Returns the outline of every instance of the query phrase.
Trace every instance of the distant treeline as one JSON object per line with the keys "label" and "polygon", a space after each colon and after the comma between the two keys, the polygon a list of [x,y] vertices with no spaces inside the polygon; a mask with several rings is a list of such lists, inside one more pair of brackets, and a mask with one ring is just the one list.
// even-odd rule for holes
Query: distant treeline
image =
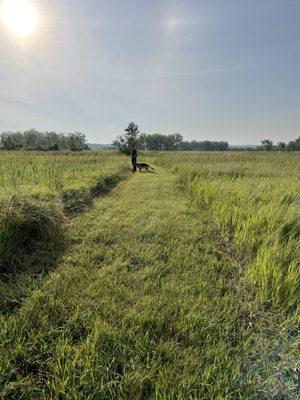
{"label": "distant treeline", "polygon": [[178,149],[181,151],[225,151],[229,150],[229,146],[228,142],[224,141],[198,141],[194,140],[192,141],[182,141],[179,146]]}
{"label": "distant treeline", "polygon": [[64,133],[48,132],[41,132],[34,129],[22,132],[17,131],[15,132],[2,132],[0,135],[0,149],[7,150],[29,150],[50,151],[61,150],[80,151],[89,149],[86,142],[86,136],[83,134],[78,132],[65,134]]}
{"label": "distant treeline", "polygon": [[144,133],[140,133],[139,128],[134,122],[131,122],[125,130],[125,133],[117,137],[112,144],[116,148],[121,152],[129,154],[133,145],[142,150],[159,151],[225,151],[229,150],[229,143],[222,141],[184,141],[182,135],[178,133],[170,134],[166,135],[159,133],[148,134]]}
{"label": "distant treeline", "polygon": [[287,143],[283,142],[279,142],[275,145],[272,140],[266,139],[261,141],[261,146],[257,146],[259,147],[255,149],[257,150],[272,151],[300,151],[300,137],[298,137],[298,138],[294,140]]}
{"label": "distant treeline", "polygon": [[160,134],[161,133],[147,134],[144,133],[139,136],[137,144],[139,148],[147,150],[166,151],[225,151],[229,149],[229,143],[222,141],[184,141],[182,135],[178,133],[166,135]]}
{"label": "distant treeline", "polygon": [[178,133],[164,135],[160,133],[147,134],[145,133],[140,133],[139,127],[132,121],[125,130],[123,134],[119,135],[112,143],[113,147],[119,150],[121,153],[130,154],[132,147],[135,146],[141,150],[158,151],[225,151],[229,150],[229,143],[222,141],[188,141],[184,141],[182,135]]}
{"label": "distant treeline", "polygon": [[[111,146],[124,153],[130,153],[133,144],[142,150],[159,151],[257,151],[300,151],[300,137],[287,143],[281,142],[274,144],[271,140],[267,139],[262,140],[260,146],[244,147],[246,146],[231,148],[227,141],[195,141],[197,140],[187,141],[183,140],[183,136],[178,133],[165,135],[158,133],[150,134],[140,133],[138,126],[132,122],[127,127],[124,134],[119,136]],[[29,150],[48,151],[63,150],[76,151],[89,150],[85,135],[79,132],[71,133],[43,132],[32,129],[22,132],[18,131],[14,132],[9,131],[0,133],[0,150]],[[107,144],[104,148],[111,148]]]}
{"label": "distant treeline", "polygon": [[198,141],[194,140],[190,141],[185,141],[182,136],[178,133],[167,135],[156,133],[154,134],[141,134],[137,139],[137,146],[141,149],[147,150],[168,151],[246,151],[300,151],[300,137],[287,143],[281,142],[274,144],[273,141],[266,139],[261,141],[261,145],[255,146],[244,146],[231,148],[228,142],[224,141]]}
{"label": "distant treeline", "polygon": [[261,141],[261,146],[242,146],[240,147],[236,146],[233,148],[229,146],[228,142],[224,141],[198,141],[194,140],[186,142],[181,134],[177,133],[165,135],[160,133],[149,134],[141,133],[139,128],[135,122],[130,122],[123,134],[120,135],[113,141],[112,146],[120,151],[121,153],[130,154],[131,150],[134,146],[142,150],[163,151],[229,151],[227,150],[236,151],[300,151],[300,137],[286,144],[284,142],[280,142],[275,146],[271,140],[265,139]]}

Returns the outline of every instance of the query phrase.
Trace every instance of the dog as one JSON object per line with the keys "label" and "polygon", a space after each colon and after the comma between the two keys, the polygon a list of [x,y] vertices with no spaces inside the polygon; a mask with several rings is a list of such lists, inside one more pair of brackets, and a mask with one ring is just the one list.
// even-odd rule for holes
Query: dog
{"label": "dog", "polygon": [[150,168],[152,170],[154,171],[155,169],[148,164],[146,163],[136,163],[137,170],[138,168],[141,173],[142,169],[145,169],[148,173]]}

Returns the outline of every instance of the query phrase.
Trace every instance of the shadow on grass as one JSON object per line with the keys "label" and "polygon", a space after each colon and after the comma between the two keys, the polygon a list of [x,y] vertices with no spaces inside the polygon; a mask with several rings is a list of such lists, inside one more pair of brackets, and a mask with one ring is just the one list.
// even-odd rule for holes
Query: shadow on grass
{"label": "shadow on grass", "polygon": [[62,192],[59,197],[59,201],[62,203],[63,209],[66,215],[70,218],[76,217],[76,215],[82,212],[89,206],[92,204],[94,198],[109,194],[110,191],[114,188],[123,180],[130,175],[127,173],[119,173],[117,174],[111,175],[101,179],[95,183],[92,187],[88,188],[77,188],[67,189]]}
{"label": "shadow on grass", "polygon": [[[87,191],[73,190],[64,192],[60,198],[61,204],[57,203],[45,208],[42,200],[24,199],[11,199],[6,204],[7,212],[3,212],[0,216],[1,227],[0,234],[0,247],[2,251],[0,258],[0,314],[10,314],[20,307],[32,291],[39,288],[43,280],[51,271],[55,270],[61,258],[70,244],[63,226],[65,221],[71,218],[75,218],[78,214],[88,210],[94,198],[107,195],[124,179],[130,174],[117,174],[103,178]],[[58,218],[53,218],[52,212]]]}
{"label": "shadow on grass", "polygon": [[0,314],[10,314],[20,307],[21,307],[24,301],[33,290],[39,288],[41,281],[52,271],[56,268],[68,245],[68,240],[61,232],[57,237],[55,241],[42,242],[38,243],[32,242],[30,247],[18,248],[8,261],[2,261],[0,265]]}

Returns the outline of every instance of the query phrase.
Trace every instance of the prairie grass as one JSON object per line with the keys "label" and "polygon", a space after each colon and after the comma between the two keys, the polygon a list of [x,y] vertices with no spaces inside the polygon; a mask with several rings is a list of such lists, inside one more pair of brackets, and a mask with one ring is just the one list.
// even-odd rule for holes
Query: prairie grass
{"label": "prairie grass", "polygon": [[178,177],[179,182],[187,191],[197,206],[213,216],[214,222],[219,229],[220,241],[225,242],[229,251],[234,246],[235,256],[242,261],[241,273],[246,275],[246,280],[257,287],[256,295],[263,303],[280,309],[284,312],[292,311],[299,319],[300,277],[300,248],[299,244],[300,232],[299,206],[300,180],[300,153],[187,153],[160,156],[158,160],[160,164],[171,169]]}
{"label": "prairie grass", "polygon": [[29,197],[21,197],[15,198],[13,197],[8,201],[1,203],[0,216],[0,272],[3,272],[5,266],[6,273],[10,271],[10,265],[14,265],[14,258],[19,250],[30,249],[30,247],[34,247],[36,243],[49,241],[54,243],[60,233],[60,226],[64,219],[62,209],[55,203],[44,202],[38,201]]}
{"label": "prairie grass", "polygon": [[84,152],[80,153],[62,152],[57,153],[31,152],[3,152],[0,153],[0,182],[1,192],[0,197],[12,195],[21,195],[39,198],[43,197],[54,198],[60,196],[69,191],[88,191],[107,177],[123,173],[128,170],[128,160],[112,152]]}
{"label": "prairie grass", "polygon": [[[144,155],[139,157],[154,164],[156,174],[133,174],[105,197],[95,200],[92,206],[70,221],[66,228],[70,244],[60,257],[54,270],[34,288],[16,312],[0,316],[0,390],[2,399],[67,399],[92,400],[96,399],[217,400],[299,400],[299,334],[296,303],[298,282],[291,291],[285,279],[280,284],[288,297],[287,301],[272,289],[268,300],[264,300],[262,277],[252,272],[265,240],[277,247],[277,223],[268,226],[270,213],[265,214],[265,222],[260,224],[249,244],[243,240],[244,223],[250,211],[258,213],[250,190],[264,188],[262,205],[272,205],[271,209],[285,205],[290,220],[294,221],[298,179],[298,159],[256,154],[173,154],[169,155]],[[232,216],[232,208],[236,208],[236,220],[231,216],[231,225],[225,224],[222,208],[225,204]],[[284,228],[280,237],[292,243],[296,238],[293,228]],[[279,186],[278,174],[284,170],[284,185]],[[278,194],[286,201],[278,205]],[[289,260],[296,261],[297,252]],[[249,212],[242,216],[245,206]],[[241,226],[240,230],[235,229],[238,222]],[[279,269],[285,268],[280,260]],[[275,238],[268,238],[275,231]],[[251,178],[256,184],[251,186]]]}
{"label": "prairie grass", "polygon": [[64,222],[71,216],[75,215],[91,203],[93,198],[105,193],[115,184],[126,176],[129,171],[129,164],[127,159],[111,152],[55,153],[29,152],[4,152],[0,152],[0,255],[0,310],[6,312],[22,304],[21,299],[28,295],[30,286],[36,288],[36,279],[54,268],[66,243]]}

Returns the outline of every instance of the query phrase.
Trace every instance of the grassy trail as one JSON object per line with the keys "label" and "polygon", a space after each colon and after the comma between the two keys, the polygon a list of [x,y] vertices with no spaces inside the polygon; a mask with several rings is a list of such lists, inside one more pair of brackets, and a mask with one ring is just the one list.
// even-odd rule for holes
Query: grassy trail
{"label": "grassy trail", "polygon": [[[264,347],[264,340],[254,306],[238,295],[237,266],[216,248],[209,227],[209,217],[192,207],[185,196],[178,191],[174,177],[160,169],[156,174],[136,174],[123,182],[107,196],[94,202],[92,209],[72,221],[69,227],[72,245],[58,267],[40,290],[34,292],[19,311],[7,320],[3,318],[0,330],[1,354],[0,389],[3,399],[110,399],[270,399],[262,386],[258,396],[255,387],[259,384],[249,370],[245,373],[247,361]],[[255,336],[261,337],[259,345]]]}

